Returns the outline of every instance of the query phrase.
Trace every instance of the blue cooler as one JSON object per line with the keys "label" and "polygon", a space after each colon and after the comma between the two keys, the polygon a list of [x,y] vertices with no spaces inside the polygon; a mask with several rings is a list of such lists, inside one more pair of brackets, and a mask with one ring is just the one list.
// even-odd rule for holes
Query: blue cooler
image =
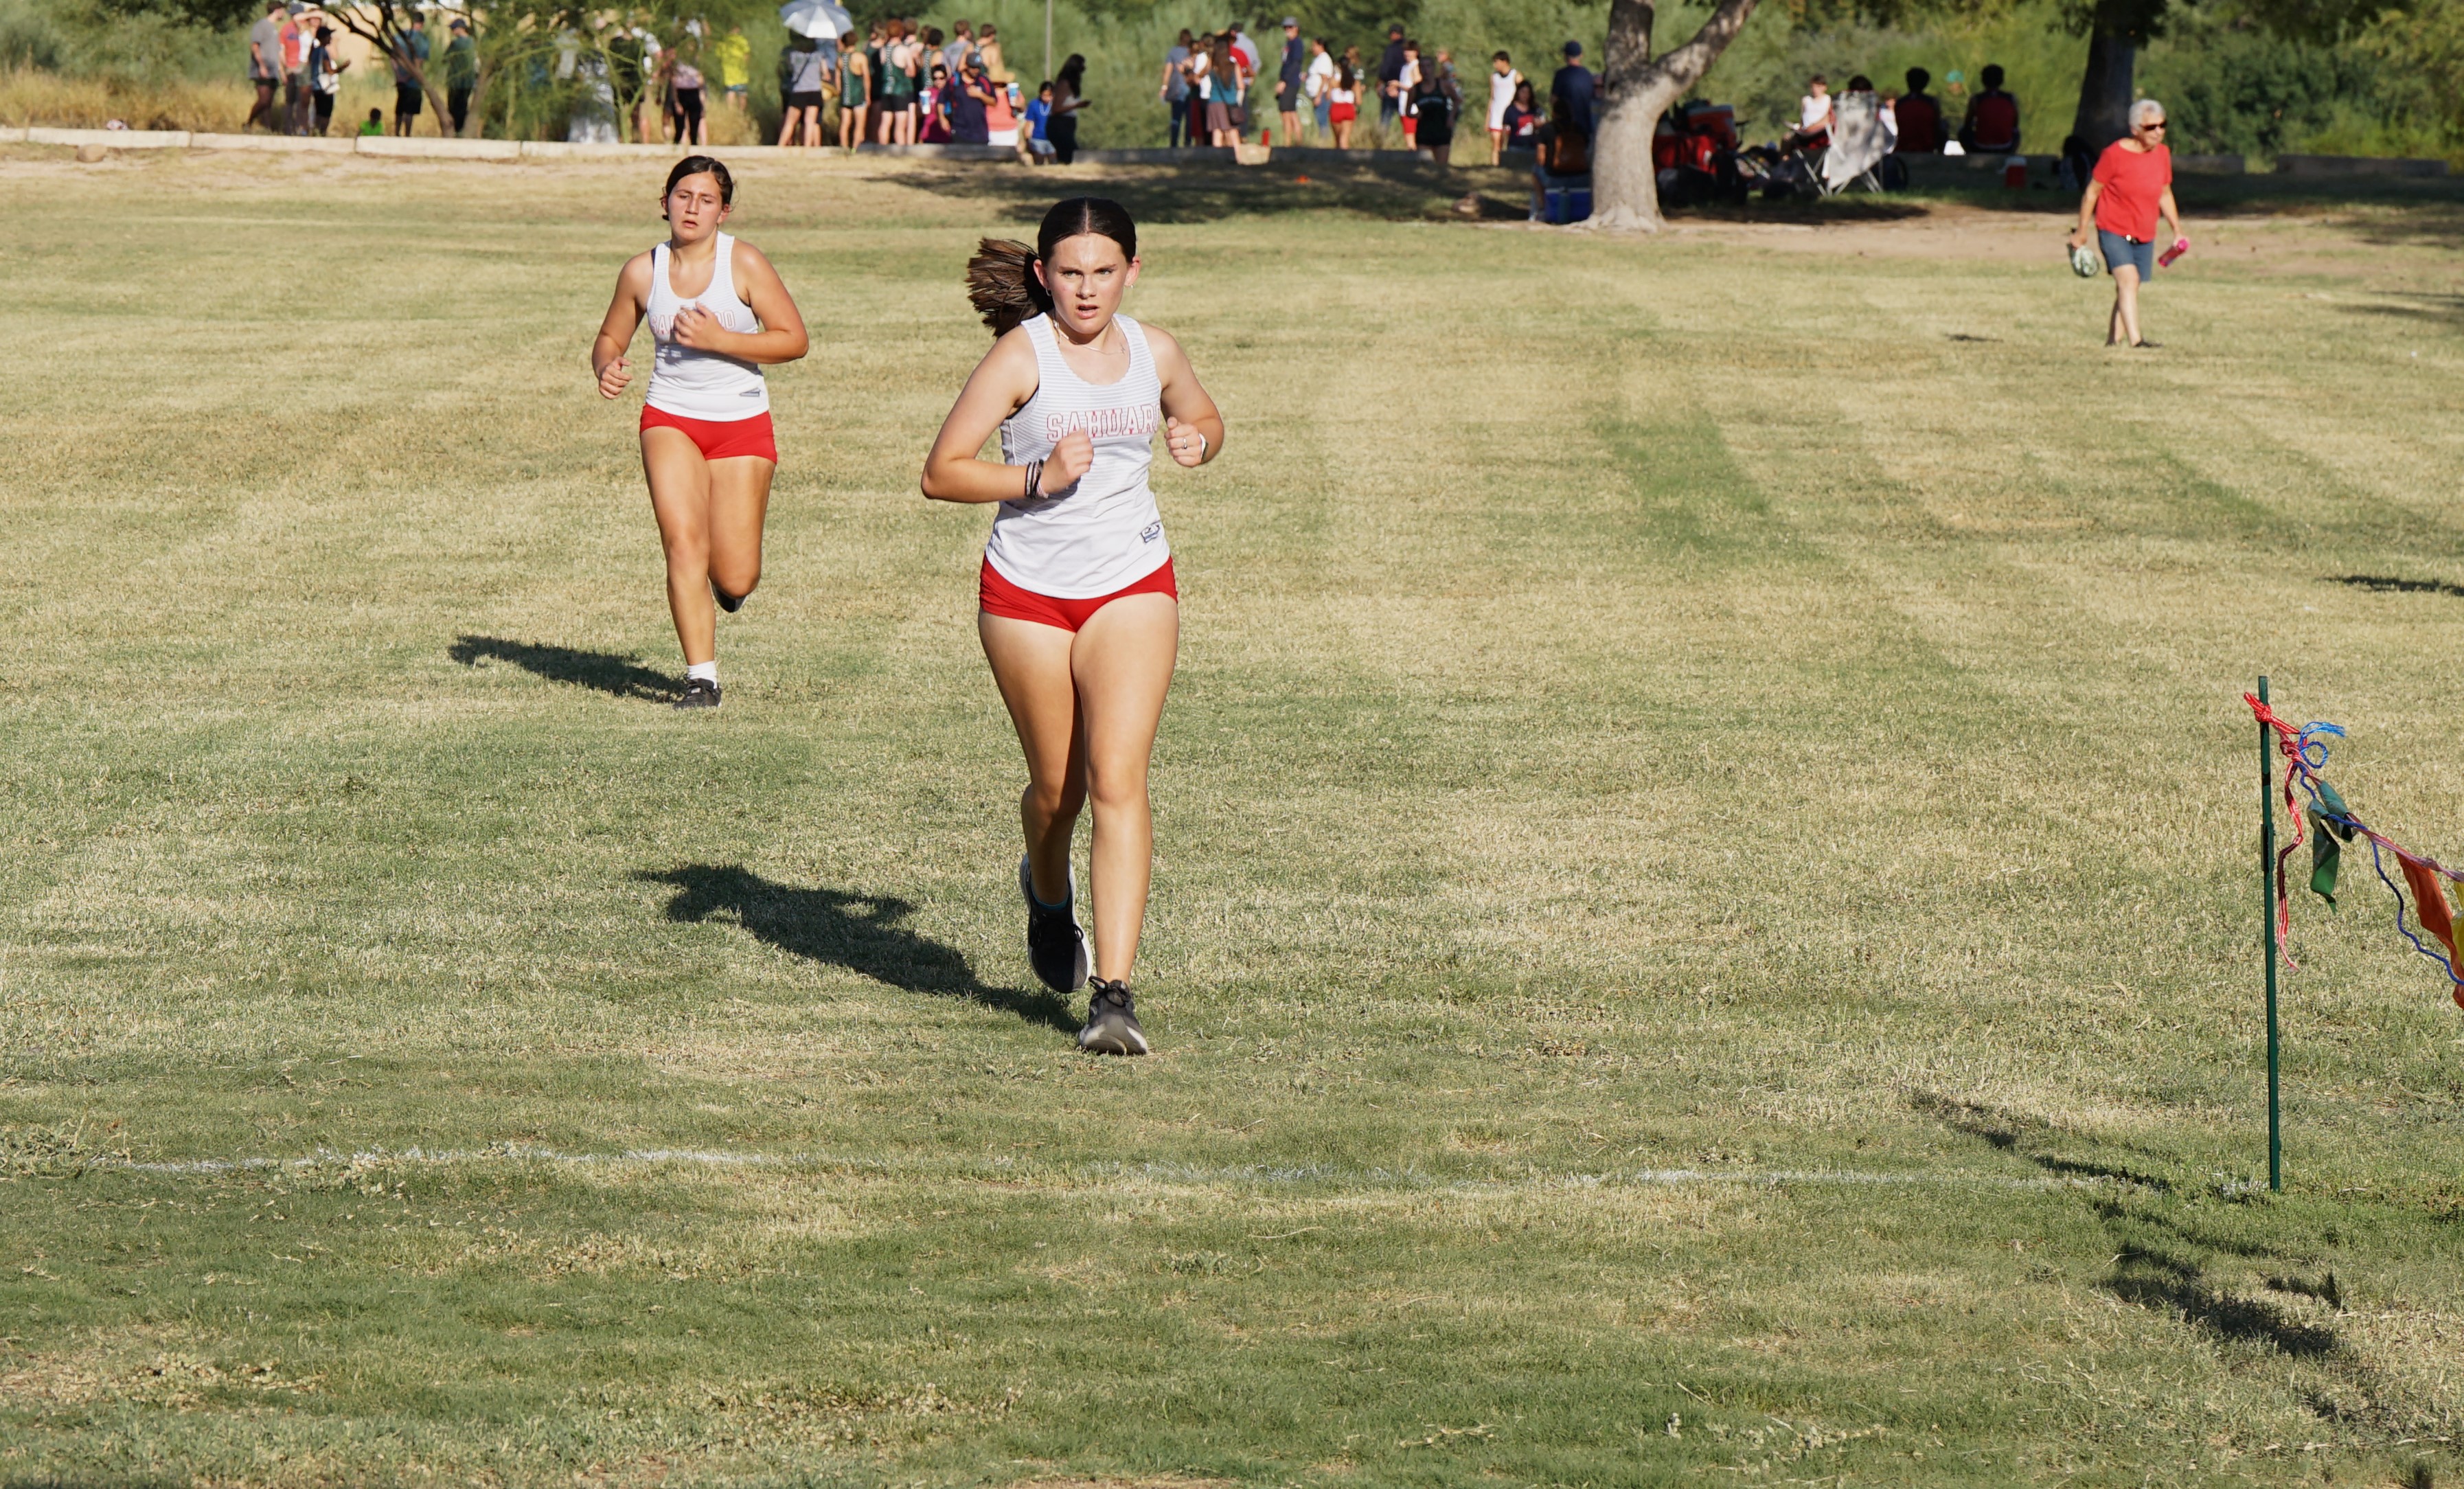
{"label": "blue cooler", "polygon": [[1544,217],[1551,224],[1563,225],[1585,220],[1592,214],[1592,189],[1588,178],[1563,178],[1547,181],[1544,186]]}

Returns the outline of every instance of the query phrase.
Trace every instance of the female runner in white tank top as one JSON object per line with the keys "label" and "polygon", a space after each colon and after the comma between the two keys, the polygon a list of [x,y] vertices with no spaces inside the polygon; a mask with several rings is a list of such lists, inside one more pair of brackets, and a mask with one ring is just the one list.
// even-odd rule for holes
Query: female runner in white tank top
{"label": "female runner in white tank top", "polygon": [[760,252],[718,230],[732,209],[732,179],[721,162],[691,155],[673,166],[662,200],[670,239],[627,261],[592,350],[592,364],[603,398],[619,398],[631,379],[626,353],[641,320],[649,319],[656,350],[640,427],[641,455],[666,555],[668,599],[689,672],[678,709],[716,708],[720,701],[715,661],[714,605],[735,612],[759,581],[766,504],[778,458],[761,365],[796,361],[808,351],[807,332],[780,276]]}
{"label": "female runner in white tank top", "polygon": [[[1059,204],[1044,218],[1037,247],[985,240],[969,268],[970,296],[999,339],[963,387],[926,461],[921,486],[928,498],[999,505],[979,579],[979,635],[1026,756],[1029,779],[1021,806],[1026,851],[1018,872],[1035,973],[1058,993],[1091,986],[1081,1048],[1122,1055],[1148,1052],[1130,986],[1149,886],[1153,843],[1147,783],[1149,759],[1177,655],[1178,605],[1168,545],[1147,478],[1158,427],[1176,463],[1196,468],[1221,450],[1223,422],[1175,339],[1116,312],[1139,272],[1133,222],[1116,202],[1080,197]],[[1091,797],[1094,818],[1090,863],[1095,929],[1092,974],[1075,911],[1070,852],[1077,813]],[[999,464],[979,457],[997,428],[1002,445]]]}

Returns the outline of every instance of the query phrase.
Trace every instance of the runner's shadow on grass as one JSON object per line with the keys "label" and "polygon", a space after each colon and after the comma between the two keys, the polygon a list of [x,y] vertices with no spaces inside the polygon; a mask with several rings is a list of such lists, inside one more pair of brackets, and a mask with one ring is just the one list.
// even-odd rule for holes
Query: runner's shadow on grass
{"label": "runner's shadow on grass", "polygon": [[670,870],[637,872],[637,881],[671,886],[677,891],[666,907],[669,919],[689,924],[730,916],[759,940],[810,960],[843,967],[905,991],[962,998],[1069,1034],[1078,1028],[1067,1005],[1046,991],[990,986],[978,978],[964,954],[904,925],[916,907],[895,897],[781,884],[737,865],[686,865]]}
{"label": "runner's shadow on grass", "polygon": [[463,635],[448,649],[451,660],[470,668],[489,660],[508,662],[549,680],[593,689],[617,697],[668,703],[679,695],[679,685],[671,677],[643,666],[631,658],[611,653],[483,636]]}
{"label": "runner's shadow on grass", "polygon": [[2346,575],[2333,577],[2332,581],[2348,586],[2382,593],[2431,593],[2450,597],[2464,597],[2464,586],[2441,580],[2415,580],[2383,576]]}

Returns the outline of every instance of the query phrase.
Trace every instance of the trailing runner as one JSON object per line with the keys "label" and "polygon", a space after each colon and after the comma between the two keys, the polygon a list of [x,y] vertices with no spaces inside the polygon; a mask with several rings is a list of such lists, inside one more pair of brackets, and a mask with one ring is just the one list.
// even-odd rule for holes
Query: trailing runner
{"label": "trailing runner", "polygon": [[737,611],[759,581],[766,508],[778,456],[762,366],[803,358],[809,339],[797,307],[772,265],[759,251],[718,230],[732,211],[733,178],[717,159],[693,154],[673,166],[661,200],[671,237],[627,262],[592,350],[592,367],[603,398],[619,398],[631,379],[626,354],[639,322],[648,318],[656,349],[639,430],[644,469],[666,556],[668,602],[689,668],[677,709],[718,708],[715,608]]}

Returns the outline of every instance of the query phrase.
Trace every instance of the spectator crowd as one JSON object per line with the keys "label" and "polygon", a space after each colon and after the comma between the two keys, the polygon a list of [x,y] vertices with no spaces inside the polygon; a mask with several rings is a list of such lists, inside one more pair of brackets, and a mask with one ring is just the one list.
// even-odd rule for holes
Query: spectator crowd
{"label": "spectator crowd", "polygon": [[[1904,75],[1905,92],[1885,89],[1878,93],[1867,76],[1857,74],[1848,80],[1846,98],[1869,101],[1876,109],[1890,153],[1902,155],[1943,154],[2013,155],[2021,149],[2019,101],[2004,88],[2006,74],[2000,65],[1988,64],[1979,74],[1980,90],[1966,99],[1964,113],[1955,131],[1948,129],[1944,102],[1929,91],[1934,77],[1924,67],[1909,68]],[[1819,149],[1827,145],[1838,105],[1823,75],[1810,77],[1795,124],[1782,142],[1784,148]],[[1956,71],[1948,77],[1953,93],[1964,92],[1964,80]]]}
{"label": "spectator crowd", "polygon": [[1089,105],[1083,95],[1085,57],[1073,55],[1029,97],[1006,63],[996,24],[955,20],[949,33],[912,18],[891,17],[859,33],[851,30],[836,37],[792,37],[777,63],[782,112],[779,145],[855,145],[973,144],[1013,150],[1024,163],[1067,162],[1075,155],[1078,114]]}
{"label": "spectator crowd", "polygon": [[[342,77],[353,64],[342,53],[331,16],[312,0],[267,0],[262,17],[251,28],[248,39],[248,74],[255,95],[245,127],[293,135],[321,135],[329,133]],[[477,52],[464,18],[451,17],[440,58],[427,28],[425,15],[415,7],[407,11],[388,57],[394,87],[393,134],[409,135],[426,106],[429,67],[441,60],[450,133],[462,134],[477,80]],[[377,108],[356,132],[362,135],[385,133],[384,111]]]}
{"label": "spectator crowd", "polygon": [[[1324,36],[1304,39],[1300,20],[1287,14],[1277,24],[1232,21],[1203,35],[1183,29],[1163,56],[1157,95],[1168,110],[1167,144],[1235,146],[1254,139],[1351,148],[1357,142],[1397,145],[1448,164],[1474,102],[1449,49],[1430,49],[1394,24],[1373,66],[1355,45],[1336,51]],[[836,37],[792,36],[778,57],[781,145],[965,143],[1013,149],[1023,161],[1069,163],[1076,151],[1087,61],[1075,54],[1029,93],[1005,62],[997,26],[954,20],[950,32],[894,16]],[[614,97],[634,99],[634,139],[707,146],[714,89],[739,115],[749,110],[751,46],[739,25],[715,37],[693,20],[674,46],[638,30],[619,52]],[[1543,92],[1502,50],[1489,56],[1480,118],[1492,165],[1509,150],[1531,150],[1549,174],[1576,177],[1588,171],[1599,86],[1579,42],[1569,41]],[[247,126],[297,135],[328,133],[342,76],[351,66],[319,0],[270,0],[249,34],[249,73],[255,96]],[[2019,112],[1997,65],[1986,67],[1955,130],[1925,69],[1908,69],[1905,91],[1882,91],[1878,108],[1896,153],[2013,153],[2020,148]],[[465,134],[478,77],[478,54],[466,19],[450,15],[441,47],[415,6],[381,57],[393,81],[392,134],[409,136],[442,86],[440,133]],[[1812,78],[1788,142],[1820,145],[1837,107],[1821,76]],[[382,134],[386,124],[379,109],[357,131]],[[1861,75],[1848,83],[1850,96],[1874,92]],[[1375,136],[1361,137],[1374,104]]]}
{"label": "spectator crowd", "polygon": [[[1374,102],[1376,129],[1384,141],[1416,150],[1442,164],[1448,163],[1467,107],[1466,92],[1449,50],[1427,51],[1399,25],[1390,27],[1382,53],[1373,68],[1355,45],[1337,53],[1324,36],[1305,39],[1297,17],[1283,17],[1272,63],[1242,21],[1201,36],[1183,30],[1164,58],[1158,95],[1169,110],[1168,144],[1237,146],[1252,137],[1270,143],[1278,133],[1287,144],[1319,143],[1351,149]],[[1523,82],[1504,52],[1494,56],[1485,118],[1493,164],[1506,141],[1505,116]],[[1252,98],[1272,103],[1271,112],[1251,110]]]}

